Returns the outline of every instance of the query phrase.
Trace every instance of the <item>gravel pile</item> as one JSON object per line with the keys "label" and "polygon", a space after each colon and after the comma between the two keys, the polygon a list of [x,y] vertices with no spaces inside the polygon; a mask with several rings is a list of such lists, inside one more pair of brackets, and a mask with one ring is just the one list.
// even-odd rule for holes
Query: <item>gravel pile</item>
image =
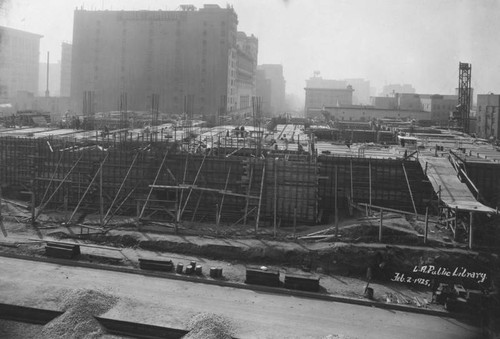
{"label": "gravel pile", "polygon": [[182,338],[187,339],[232,339],[231,334],[234,330],[232,325],[230,321],[222,316],[209,313],[199,313],[190,320],[188,324],[189,333]]}
{"label": "gravel pile", "polygon": [[99,291],[91,290],[73,290],[65,293],[62,297],[62,309],[66,312],[44,326],[42,333],[43,338],[57,339],[76,338],[96,338],[102,336],[103,332],[101,326],[93,317],[104,313],[110,309],[117,303],[118,299],[115,297]]}

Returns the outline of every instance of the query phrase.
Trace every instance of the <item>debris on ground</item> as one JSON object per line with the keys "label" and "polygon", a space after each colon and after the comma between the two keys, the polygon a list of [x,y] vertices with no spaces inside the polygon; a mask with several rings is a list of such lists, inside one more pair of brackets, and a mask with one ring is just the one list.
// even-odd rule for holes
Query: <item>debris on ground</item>
{"label": "debris on ground", "polygon": [[226,318],[222,316],[214,314],[208,313],[199,313],[190,320],[188,324],[189,333],[182,338],[187,339],[231,339],[234,331],[233,327],[230,321]]}
{"label": "debris on ground", "polygon": [[92,317],[100,315],[111,309],[117,303],[118,298],[103,292],[95,290],[82,289],[80,290],[71,290],[66,292],[62,297],[62,308],[66,312],[45,325],[41,333],[43,338],[51,339],[78,338],[96,338],[102,336],[104,333],[99,323]]}

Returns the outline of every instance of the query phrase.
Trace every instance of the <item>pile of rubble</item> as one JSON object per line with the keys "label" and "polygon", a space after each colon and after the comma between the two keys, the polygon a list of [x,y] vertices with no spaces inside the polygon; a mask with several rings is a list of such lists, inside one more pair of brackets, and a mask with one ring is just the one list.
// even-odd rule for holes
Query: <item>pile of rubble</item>
{"label": "pile of rubble", "polygon": [[229,320],[219,315],[208,313],[201,313],[196,315],[190,320],[188,324],[188,328],[190,331],[187,335],[182,338],[186,339],[230,339],[233,337],[231,335],[234,330],[232,325]]}
{"label": "pile of rubble", "polygon": [[99,323],[95,320],[93,316],[97,316],[109,311],[119,300],[115,297],[99,291],[82,289],[84,290],[72,290],[65,293],[62,297],[62,308],[66,312],[45,325],[42,331],[42,337],[52,339],[63,338],[96,338],[102,336],[104,333]]}

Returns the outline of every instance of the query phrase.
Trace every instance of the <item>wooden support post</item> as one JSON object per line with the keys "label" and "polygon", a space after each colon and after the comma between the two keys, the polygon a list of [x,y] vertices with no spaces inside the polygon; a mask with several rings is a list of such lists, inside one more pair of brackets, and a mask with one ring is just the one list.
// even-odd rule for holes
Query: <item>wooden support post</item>
{"label": "wooden support post", "polygon": [[[179,202],[179,206],[178,217],[179,221],[180,221],[182,214],[182,204],[184,192],[184,190],[181,190],[181,192]],[[186,180],[187,173],[187,169],[189,153],[187,154],[186,155],[186,159],[184,169],[183,179],[182,184],[185,184]]]}
{"label": "wooden support post", "polygon": [[293,226],[293,238],[297,237],[296,236],[296,232],[297,218],[297,208],[295,205],[294,209],[294,213]]}
{"label": "wooden support post", "polygon": [[76,213],[84,199],[90,188],[99,174],[105,161],[106,161],[109,154],[108,152],[106,155],[106,156],[103,161],[102,161],[98,170],[93,177],[91,181],[87,187],[83,195],[80,199],[77,205],[67,221],[69,224]]}
{"label": "wooden support post", "polygon": [[99,211],[100,219],[100,226],[103,227],[104,223],[104,216],[103,197],[103,166],[101,166],[99,170],[99,203],[100,207]]}
{"label": "wooden support post", "polygon": [[[250,196],[252,183],[253,175],[253,167],[252,167],[250,162],[249,161],[250,171],[249,184],[247,192],[247,196]],[[245,227],[247,223],[248,208],[249,206],[249,198],[247,197],[245,207],[244,222]]]}
{"label": "wooden support post", "polygon": [[383,210],[380,210],[380,216],[379,233],[378,237],[379,242],[382,242],[382,236],[383,220]]}
{"label": "wooden support post", "polygon": [[44,194],[40,201],[44,201],[45,198],[49,191],[51,185],[57,173],[59,167],[62,161],[63,157],[63,152],[61,152],[59,159],[59,160],[48,184]]}
{"label": "wooden support post", "polygon": [[354,198],[353,183],[353,168],[352,159],[350,159],[350,190],[351,192],[350,196],[353,202],[354,202]]}
{"label": "wooden support post", "polygon": [[338,213],[339,213],[338,206],[338,168],[335,164],[334,169],[334,186],[335,190],[334,194],[335,222],[335,237],[338,238],[339,227],[338,222],[339,222]]}
{"label": "wooden support post", "polygon": [[425,220],[424,238],[424,244],[427,244],[428,234],[428,209],[430,208],[426,207]]}
{"label": "wooden support post", "polygon": [[78,159],[72,167],[68,172],[63,179],[52,193],[50,197],[47,200],[47,201],[42,204],[41,205],[37,212],[32,220],[34,222],[39,216],[43,211],[52,198],[54,197],[56,193],[66,180],[82,158],[83,156],[83,152]]}
{"label": "wooden support post", "polygon": [[31,221],[33,226],[37,225],[36,224],[36,206],[35,208],[36,201],[35,197],[36,198],[34,190],[34,180],[31,180]]}
{"label": "wooden support post", "polygon": [[219,225],[220,217],[219,204],[216,204],[216,233],[218,236],[219,232]]}
{"label": "wooden support post", "polygon": [[470,213],[470,217],[469,234],[469,238],[468,245],[469,249],[473,249],[473,225],[474,217],[473,213],[475,213],[471,211]]}
{"label": "wooden support post", "polygon": [[[165,154],[159,167],[154,180],[153,185],[155,185],[159,177],[164,164],[166,160],[168,153],[168,149],[165,153]],[[148,195],[139,215],[138,219],[139,221],[142,217],[145,211],[147,205],[149,201],[151,195],[154,188],[152,186],[149,191]]]}
{"label": "wooden support post", "polygon": [[225,184],[225,186],[221,201],[219,213],[218,211],[218,219],[217,224],[219,224],[222,212],[223,205],[224,203],[225,193],[227,190],[227,188],[230,176],[231,170],[231,165],[230,165],[227,176]]}
{"label": "wooden support post", "polygon": [[[122,201],[111,215],[107,220],[105,219],[104,226],[105,228],[114,216],[119,210],[124,203],[128,200],[137,187],[137,186],[133,188]],[[137,202],[137,213],[139,213],[139,207]]]}
{"label": "wooden support post", "polygon": [[405,167],[404,163],[403,161],[402,165],[404,173],[408,188],[411,199],[411,200],[415,214],[416,217],[418,217],[418,215],[416,207],[413,196],[410,184],[407,173]]}
{"label": "wooden support post", "polygon": [[6,236],[7,238],[7,233],[5,229],[4,228],[3,222],[2,209],[2,191],[1,182],[0,184],[0,227],[5,238]]}
{"label": "wooden support post", "polygon": [[137,152],[120,186],[111,204],[104,217],[104,221],[107,218],[115,203],[118,198],[120,193],[123,188],[125,183],[128,178],[129,174],[130,174],[133,167],[139,155],[139,152]]}
{"label": "wooden support post", "polygon": [[[198,179],[200,173],[204,163],[207,156],[207,154],[205,154],[195,177],[192,185],[195,186]],[[187,205],[193,189],[191,188],[189,192],[183,207],[181,211],[181,218]],[[187,169],[187,165],[186,163],[186,167]]]}
{"label": "wooden support post", "polygon": [[454,211],[455,212],[454,221],[455,233],[454,235],[456,241],[456,237],[458,228],[458,208],[456,207]]}
{"label": "wooden support post", "polygon": [[274,170],[274,192],[273,205],[274,213],[273,224],[274,236],[276,239],[277,231],[277,166],[276,161],[275,159],[273,164]]}
{"label": "wooden support post", "polygon": [[[372,182],[371,159],[369,159],[369,205],[371,206],[372,204]],[[371,207],[369,212],[371,215]]]}
{"label": "wooden support post", "polygon": [[264,185],[265,173],[265,167],[266,163],[264,160],[263,165],[262,176],[261,181],[261,185],[260,190],[258,207],[256,220],[255,229],[255,235],[259,234],[258,233],[258,229],[259,225],[260,215],[262,200],[263,189]]}

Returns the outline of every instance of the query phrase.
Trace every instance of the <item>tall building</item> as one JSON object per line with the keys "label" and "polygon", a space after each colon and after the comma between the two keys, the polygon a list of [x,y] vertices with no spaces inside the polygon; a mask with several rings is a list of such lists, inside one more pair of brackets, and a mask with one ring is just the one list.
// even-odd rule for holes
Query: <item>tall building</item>
{"label": "tall building", "polygon": [[315,76],[306,81],[305,96],[305,114],[308,118],[313,116],[317,112],[325,107],[332,107],[336,106],[341,107],[347,107],[352,106],[353,96],[353,90],[352,86],[348,85],[344,87],[345,81],[331,80],[321,79],[323,78]]}
{"label": "tall building", "polygon": [[261,111],[264,116],[270,117],[273,111],[271,104],[272,88],[271,79],[267,78],[264,70],[258,68],[256,74],[256,96],[261,98],[261,108],[260,106]]}
{"label": "tall building", "polygon": [[258,66],[258,69],[263,72],[264,78],[269,80],[270,84],[270,92],[264,93],[264,97],[261,99],[265,102],[268,102],[269,115],[273,115],[275,116],[279,115],[285,111],[285,98],[286,82],[284,78],[283,71],[283,66],[279,64],[264,64]]}
{"label": "tall building", "polygon": [[160,112],[178,115],[185,114],[189,117],[202,116],[215,124],[221,116],[244,113],[238,108],[246,106],[246,96],[251,94],[246,86],[255,81],[255,73],[250,70],[252,64],[256,65],[256,60],[249,60],[257,55],[257,40],[254,36],[245,40],[242,36],[238,45],[237,15],[232,7],[221,8],[217,5],[205,5],[200,10],[191,5],[183,5],[179,11],[95,11],[75,10],[74,19],[71,81],[71,96],[75,103],[77,111],[91,114],[100,111],[119,110],[120,98],[126,93],[127,110],[148,111],[153,107],[153,100]]}
{"label": "tall building", "polygon": [[62,45],[61,61],[60,65],[61,69],[60,80],[60,97],[70,97],[71,79],[71,65],[72,49],[72,45],[68,43],[63,42]]}
{"label": "tall building", "polygon": [[234,97],[235,102],[231,105],[229,107],[230,114],[235,118],[241,118],[252,115],[252,98],[256,96],[256,74],[257,66],[258,44],[257,38],[252,35],[248,36],[243,32],[237,32],[237,49],[236,74],[232,77],[231,81],[235,82],[236,86],[236,94]]}
{"label": "tall building", "polygon": [[25,91],[36,95],[38,91],[39,59],[40,35],[14,29],[0,26],[0,100],[7,101],[15,97],[19,91]]}
{"label": "tall building", "polygon": [[477,95],[476,129],[477,135],[478,137],[487,139],[492,140],[500,140],[500,95],[496,94],[487,94],[483,95]]}

